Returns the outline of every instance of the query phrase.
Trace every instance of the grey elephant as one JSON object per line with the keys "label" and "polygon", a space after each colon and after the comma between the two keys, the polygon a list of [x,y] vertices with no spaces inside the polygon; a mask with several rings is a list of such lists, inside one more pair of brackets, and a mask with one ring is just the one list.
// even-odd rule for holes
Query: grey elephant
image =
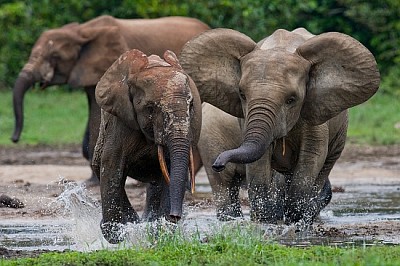
{"label": "grey elephant", "polygon": [[[208,102],[226,112],[241,119],[240,128],[235,130],[241,137],[239,146],[223,148],[218,156],[210,161],[203,160],[205,167],[212,168],[219,173],[224,170],[228,163],[245,164],[252,220],[274,223],[282,219],[287,223],[311,224],[322,208],[329,203],[331,192],[328,175],[344,148],[348,122],[347,109],[368,100],[378,90],[380,77],[374,57],[363,45],[350,36],[335,32],[325,33],[314,36],[302,27],[291,32],[281,29],[257,43],[242,33],[228,29],[217,29],[206,31],[190,41],[184,46],[180,58],[181,65],[197,84],[202,101]],[[285,178],[285,196],[282,210],[280,210],[279,187],[274,179],[273,170],[283,174]],[[241,214],[236,210],[233,216]],[[227,205],[226,210],[233,210]],[[226,211],[227,216],[233,214]],[[231,176],[232,181],[237,177]]]}
{"label": "grey elephant", "polygon": [[96,100],[102,109],[100,130],[94,154],[92,166],[96,175],[100,177],[100,184],[103,219],[101,225],[103,234],[109,242],[114,243],[121,241],[119,225],[128,222],[139,222],[138,215],[131,205],[125,191],[124,186],[127,176],[149,184],[147,189],[146,202],[143,219],[147,221],[152,221],[162,216],[174,222],[179,220],[182,216],[182,206],[186,187],[194,188],[195,172],[193,162],[193,149],[197,146],[201,125],[201,104],[197,89],[193,81],[182,69],[175,54],[167,50],[164,55],[164,60],[154,55],[148,57],[140,51],[135,49],[125,53],[111,66],[100,80],[96,88]]}
{"label": "grey elephant", "polygon": [[[96,142],[100,120],[100,110],[95,100],[95,86],[105,72],[111,65],[123,52],[136,48],[149,55],[154,54],[161,56],[168,49],[178,54],[185,43],[194,36],[208,29],[207,25],[196,19],[181,17],[169,17],[154,19],[119,19],[109,16],[101,16],[82,24],[72,23],[59,28],[46,31],[41,35],[33,47],[28,61],[20,72],[13,89],[13,100],[15,119],[15,127],[12,137],[13,142],[19,141],[23,127],[23,102],[26,91],[36,83],[40,83],[43,88],[51,85],[66,84],[74,88],[83,87],[87,95],[89,110],[89,116],[82,146],[84,157],[90,161],[92,157],[94,146]],[[91,181],[97,182],[93,175]]]}
{"label": "grey elephant", "polygon": [[[246,169],[245,164],[232,163],[225,166],[224,171],[220,172],[214,171],[212,167],[213,163],[220,153],[224,151],[233,149],[241,145],[242,139],[241,133],[242,119],[235,117],[208,103],[204,102],[202,105],[202,115],[203,119],[200,138],[198,143],[198,147],[212,190],[213,195],[215,200],[217,217],[220,221],[225,221],[243,217],[243,213],[241,208],[239,194],[241,188],[247,188],[246,179]],[[286,191],[286,183],[285,176],[272,168],[270,190],[275,200],[274,205],[274,213],[278,220],[283,219],[284,200]],[[329,180],[325,185],[319,196],[321,203],[325,205],[328,204],[331,198],[330,185]]]}

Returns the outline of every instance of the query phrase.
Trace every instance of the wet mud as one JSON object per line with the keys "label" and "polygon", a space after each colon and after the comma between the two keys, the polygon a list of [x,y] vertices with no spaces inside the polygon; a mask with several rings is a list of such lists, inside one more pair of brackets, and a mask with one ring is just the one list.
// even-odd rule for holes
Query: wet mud
{"label": "wet mud", "polygon": [[[24,208],[0,208],[0,257],[31,257],[52,250],[63,252],[67,250],[89,251],[106,247],[98,225],[101,218],[99,187],[93,187],[85,189],[81,185],[91,174],[87,161],[82,158],[79,146],[57,147],[41,146],[43,147],[5,148],[0,149],[0,195],[6,195],[12,198],[17,198],[24,204]],[[287,245],[303,246],[314,245],[400,245],[400,146],[384,146],[376,147],[347,145],[346,149],[331,173],[331,182],[335,191],[332,201],[312,227],[306,233],[299,235],[293,227],[280,225],[261,225],[265,238]],[[197,174],[196,193],[186,197],[186,216],[182,225],[185,231],[194,227],[207,235],[209,228],[214,228],[220,224],[216,219],[212,197],[204,169]],[[128,195],[134,208],[140,212],[143,208],[145,197],[145,189],[143,185],[131,179],[126,186]],[[132,227],[130,233],[133,243],[144,240],[139,237],[145,231],[143,227]],[[246,216],[242,222],[249,223],[246,191],[242,191],[242,201]]]}

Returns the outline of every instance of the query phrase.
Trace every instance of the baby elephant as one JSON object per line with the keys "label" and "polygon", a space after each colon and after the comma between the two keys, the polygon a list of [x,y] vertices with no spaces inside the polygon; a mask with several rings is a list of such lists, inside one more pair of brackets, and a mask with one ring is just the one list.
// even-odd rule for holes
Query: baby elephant
{"label": "baby elephant", "polygon": [[189,76],[182,69],[175,54],[169,50],[164,53],[164,60],[155,55],[147,56],[139,50],[134,49],[121,55],[106,72],[97,85],[96,90],[96,99],[101,109],[101,122],[99,135],[96,145],[92,165],[93,169],[100,180],[103,219],[101,223],[101,227],[104,237],[111,243],[116,243],[123,240],[119,226],[128,222],[139,222],[139,216],[130,204],[124,187],[127,176],[149,184],[147,190],[146,203],[143,219],[147,221],[151,221],[164,216],[168,219],[175,222],[181,218],[185,191],[188,186],[194,189],[193,149],[196,148],[201,126],[201,105],[196,86]]}

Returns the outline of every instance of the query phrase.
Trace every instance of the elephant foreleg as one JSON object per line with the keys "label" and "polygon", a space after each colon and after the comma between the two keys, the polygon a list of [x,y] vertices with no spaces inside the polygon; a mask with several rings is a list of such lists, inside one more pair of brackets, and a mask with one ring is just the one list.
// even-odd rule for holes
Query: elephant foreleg
{"label": "elephant foreleg", "polygon": [[[332,167],[325,164],[328,152],[329,136],[327,125],[325,124],[319,126],[313,127],[303,131],[303,135],[301,139],[300,151],[298,161],[294,171],[293,175],[289,181],[289,186],[287,196],[285,203],[285,223],[294,223],[302,220],[307,225],[311,224],[316,215],[318,215],[322,207],[322,202],[330,200],[329,193],[330,182],[326,184],[329,173]],[[325,199],[321,200],[320,196],[323,191],[326,194]],[[325,185],[326,192],[323,190]]]}
{"label": "elephant foreleg", "polygon": [[170,208],[169,189],[167,184],[163,181],[159,182],[152,182],[147,185],[146,194],[146,202],[145,207],[142,218],[144,221],[151,222],[156,220],[163,216],[168,216]]}
{"label": "elephant foreleg", "polygon": [[282,204],[285,187],[281,184],[284,177],[272,170],[271,165],[271,157],[272,149],[268,149],[264,155],[260,159],[253,163],[247,165],[246,174],[246,178],[248,182],[248,190],[250,205],[250,215],[252,220],[254,221],[270,223],[277,223],[278,221],[283,219],[283,208]]}
{"label": "elephant foreleg", "polygon": [[139,220],[138,214],[135,211],[131,206],[125,190],[125,184],[127,176],[127,172],[125,169],[125,161],[122,151],[117,147],[120,147],[119,143],[111,141],[111,145],[104,144],[105,150],[95,152],[101,152],[100,177],[100,189],[102,204],[102,212],[103,218],[101,222],[101,227],[103,235],[110,243],[117,243],[123,240],[124,236],[122,225],[128,222],[135,222]]}
{"label": "elephant foreleg", "polygon": [[239,198],[240,186],[244,178],[244,170],[242,174],[238,173],[237,168],[243,165],[239,165],[229,164],[223,172],[219,173],[214,172],[211,167],[206,167],[206,170],[212,190],[216,205],[217,218],[221,221],[226,221],[234,219],[239,217],[243,217],[242,211]]}

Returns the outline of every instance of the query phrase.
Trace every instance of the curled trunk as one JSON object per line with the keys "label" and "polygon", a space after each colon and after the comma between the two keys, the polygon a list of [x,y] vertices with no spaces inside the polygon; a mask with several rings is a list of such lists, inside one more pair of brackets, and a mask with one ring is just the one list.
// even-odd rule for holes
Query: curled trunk
{"label": "curled trunk", "polygon": [[273,140],[273,135],[271,129],[275,120],[274,116],[274,112],[269,111],[264,108],[255,108],[249,112],[247,117],[248,121],[247,123],[245,137],[242,143],[238,148],[222,152],[215,161],[212,167],[215,171],[219,172],[225,169],[225,165],[229,162],[243,164],[253,163],[262,157]]}
{"label": "curled trunk", "polygon": [[32,73],[28,72],[21,72],[18,77],[15,83],[13,91],[13,102],[15,121],[15,125],[14,132],[11,138],[13,142],[18,142],[23,128],[24,117],[23,112],[23,104],[24,96],[27,90],[34,85],[34,79]]}

